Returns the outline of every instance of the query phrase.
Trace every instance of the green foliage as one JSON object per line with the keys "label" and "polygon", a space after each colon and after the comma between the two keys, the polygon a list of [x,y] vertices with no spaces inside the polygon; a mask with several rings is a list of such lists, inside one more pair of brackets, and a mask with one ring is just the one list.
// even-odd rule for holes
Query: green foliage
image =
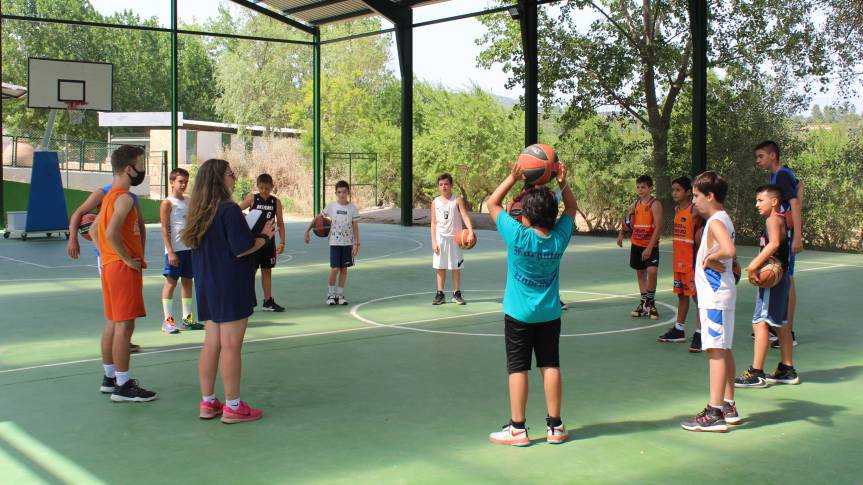
{"label": "green foliage", "polygon": [[255,190],[255,184],[254,180],[248,177],[240,176],[236,179],[234,188],[233,197],[236,202],[241,202],[247,195]]}

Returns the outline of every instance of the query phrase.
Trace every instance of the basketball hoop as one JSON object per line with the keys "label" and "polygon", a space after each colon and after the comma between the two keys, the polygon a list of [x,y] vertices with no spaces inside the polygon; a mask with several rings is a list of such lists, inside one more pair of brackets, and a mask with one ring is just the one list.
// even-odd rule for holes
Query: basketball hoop
{"label": "basketball hoop", "polygon": [[82,108],[88,104],[82,101],[65,101],[68,118],[70,123],[76,125],[80,125],[83,121],[85,115],[85,111]]}

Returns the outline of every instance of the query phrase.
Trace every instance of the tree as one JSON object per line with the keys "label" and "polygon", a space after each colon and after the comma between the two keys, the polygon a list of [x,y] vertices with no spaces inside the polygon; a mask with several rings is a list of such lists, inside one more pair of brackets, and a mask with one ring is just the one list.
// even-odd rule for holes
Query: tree
{"label": "tree", "polygon": [[[551,18],[547,9],[540,9],[540,92],[545,111],[556,104],[566,105],[562,120],[564,133],[594,115],[599,107],[612,107],[617,115],[636,119],[649,133],[652,145],[651,166],[660,196],[669,204],[668,139],[674,106],[689,76],[692,47],[686,0],[601,1],[575,0],[561,4],[558,18]],[[812,19],[813,0],[734,0],[709,2],[711,16],[709,65],[746,73],[753,83],[763,76],[800,80],[807,86],[817,78],[823,80],[827,73],[823,36],[817,31]],[[488,16],[481,19],[489,31],[477,42],[488,47],[479,56],[479,63],[486,68],[497,62],[510,74],[509,88],[523,81],[524,73],[518,22],[503,16]],[[577,21],[583,9],[597,17],[586,32],[578,28]]]}
{"label": "tree", "polygon": [[838,75],[840,89],[847,94],[853,93],[859,86],[860,77],[863,73],[861,66],[863,62],[863,2],[856,0],[819,0],[819,3],[824,10],[826,19],[825,30],[828,34],[829,44],[835,61],[834,72]]}

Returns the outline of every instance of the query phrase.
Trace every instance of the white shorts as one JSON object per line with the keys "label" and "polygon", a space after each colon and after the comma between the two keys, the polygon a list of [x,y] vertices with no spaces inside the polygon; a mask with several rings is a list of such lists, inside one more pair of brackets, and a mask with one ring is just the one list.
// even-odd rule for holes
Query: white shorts
{"label": "white shorts", "polygon": [[450,237],[437,235],[437,242],[440,249],[439,254],[433,254],[433,268],[447,270],[461,270],[465,266],[461,249],[454,241],[454,237]]}
{"label": "white shorts", "polygon": [[701,333],[702,350],[715,349],[731,349],[733,340],[734,328],[734,311],[726,309],[722,310],[718,309],[707,309],[699,308],[699,317]]}

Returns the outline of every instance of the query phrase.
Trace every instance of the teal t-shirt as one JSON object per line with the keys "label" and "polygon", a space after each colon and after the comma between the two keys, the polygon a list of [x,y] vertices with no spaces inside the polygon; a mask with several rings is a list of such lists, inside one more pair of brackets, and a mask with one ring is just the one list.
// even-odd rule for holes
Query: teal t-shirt
{"label": "teal t-shirt", "polygon": [[503,210],[498,216],[496,223],[498,230],[507,246],[507,278],[503,304],[504,313],[524,323],[540,323],[558,319],[561,315],[559,296],[559,273],[560,261],[570,241],[573,227],[573,220],[571,216],[563,214],[547,237],[543,237],[515,220]]}

